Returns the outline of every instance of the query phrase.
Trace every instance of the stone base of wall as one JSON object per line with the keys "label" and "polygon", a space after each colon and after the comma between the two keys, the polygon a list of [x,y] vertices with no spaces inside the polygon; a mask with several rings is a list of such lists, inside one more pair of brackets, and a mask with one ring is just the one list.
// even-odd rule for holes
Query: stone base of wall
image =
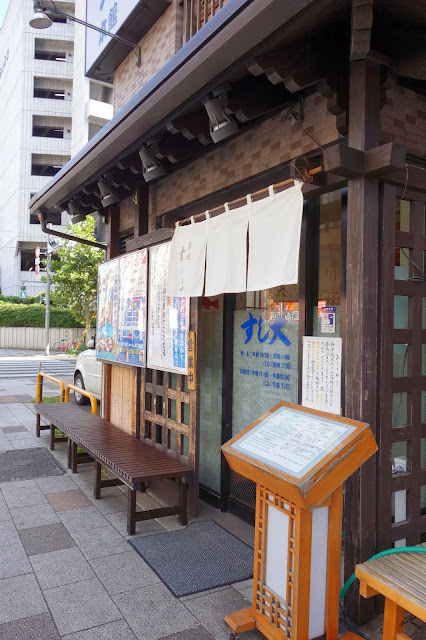
{"label": "stone base of wall", "polygon": [[[0,327],[0,349],[22,349],[42,351],[45,349],[44,328],[16,327]],[[59,341],[64,340],[68,343],[74,340],[78,342],[84,330],[81,328],[52,328],[50,331],[50,346]],[[90,338],[94,332],[94,330],[88,332]]]}

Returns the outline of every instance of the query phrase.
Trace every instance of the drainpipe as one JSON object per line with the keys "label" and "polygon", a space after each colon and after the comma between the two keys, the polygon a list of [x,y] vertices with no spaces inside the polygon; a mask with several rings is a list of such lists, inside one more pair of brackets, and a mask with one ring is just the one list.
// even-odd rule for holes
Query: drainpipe
{"label": "drainpipe", "polygon": [[58,231],[52,229],[47,227],[47,222],[44,213],[39,213],[38,218],[40,222],[42,231],[47,234],[59,237],[67,240],[76,242],[107,251],[106,250],[108,246],[104,243],[100,243],[75,236]]}

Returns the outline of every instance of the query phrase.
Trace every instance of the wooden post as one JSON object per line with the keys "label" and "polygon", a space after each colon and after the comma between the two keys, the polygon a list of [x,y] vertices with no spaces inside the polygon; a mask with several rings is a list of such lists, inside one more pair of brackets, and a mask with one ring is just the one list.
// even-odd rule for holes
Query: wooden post
{"label": "wooden post", "polygon": [[[118,206],[112,206],[108,208],[107,215],[108,227],[106,260],[110,260],[118,256],[120,252],[119,239],[120,210]],[[104,363],[102,365],[102,386],[101,409],[101,417],[110,422],[111,410],[111,379],[112,365]]]}
{"label": "wooden post", "polygon": [[[379,186],[377,180],[362,176],[348,180],[347,249],[346,288],[347,295],[345,373],[345,415],[352,419],[369,422],[375,434],[378,409],[378,329],[379,315],[378,276],[379,250]],[[376,541],[376,457],[374,456],[352,475],[346,484],[345,505],[345,578],[351,575],[357,563],[365,561],[374,554]],[[380,66],[368,60],[351,61],[350,70],[349,115],[349,146],[362,151],[375,147],[379,144],[380,123]],[[351,599],[350,615],[362,622],[372,615],[374,603],[370,600],[360,600],[359,596]]]}

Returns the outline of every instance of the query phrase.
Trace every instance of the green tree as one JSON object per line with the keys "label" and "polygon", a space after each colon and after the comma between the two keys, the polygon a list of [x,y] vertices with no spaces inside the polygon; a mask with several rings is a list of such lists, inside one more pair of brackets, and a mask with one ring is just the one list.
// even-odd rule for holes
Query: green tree
{"label": "green tree", "polygon": [[[52,294],[52,300],[57,305],[68,309],[73,312],[75,316],[87,323],[96,309],[97,299],[97,279],[98,265],[106,258],[103,250],[72,241],[67,241],[57,250],[58,260],[51,260],[51,281],[55,288]],[[89,215],[82,223],[68,225],[67,230],[70,234],[85,239],[94,240],[95,219]]]}

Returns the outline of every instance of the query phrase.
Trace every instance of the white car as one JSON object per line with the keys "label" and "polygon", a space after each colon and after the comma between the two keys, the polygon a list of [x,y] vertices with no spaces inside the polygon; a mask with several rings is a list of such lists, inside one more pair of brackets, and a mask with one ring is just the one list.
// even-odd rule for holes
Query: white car
{"label": "white car", "polygon": [[[102,365],[102,363],[96,359],[96,353],[94,340],[92,339],[87,343],[88,349],[79,354],[76,361],[76,365],[74,373],[74,382],[75,386],[85,390],[94,394],[97,400],[101,400]],[[89,404],[89,399],[77,392],[74,393],[75,401],[78,405]]]}

